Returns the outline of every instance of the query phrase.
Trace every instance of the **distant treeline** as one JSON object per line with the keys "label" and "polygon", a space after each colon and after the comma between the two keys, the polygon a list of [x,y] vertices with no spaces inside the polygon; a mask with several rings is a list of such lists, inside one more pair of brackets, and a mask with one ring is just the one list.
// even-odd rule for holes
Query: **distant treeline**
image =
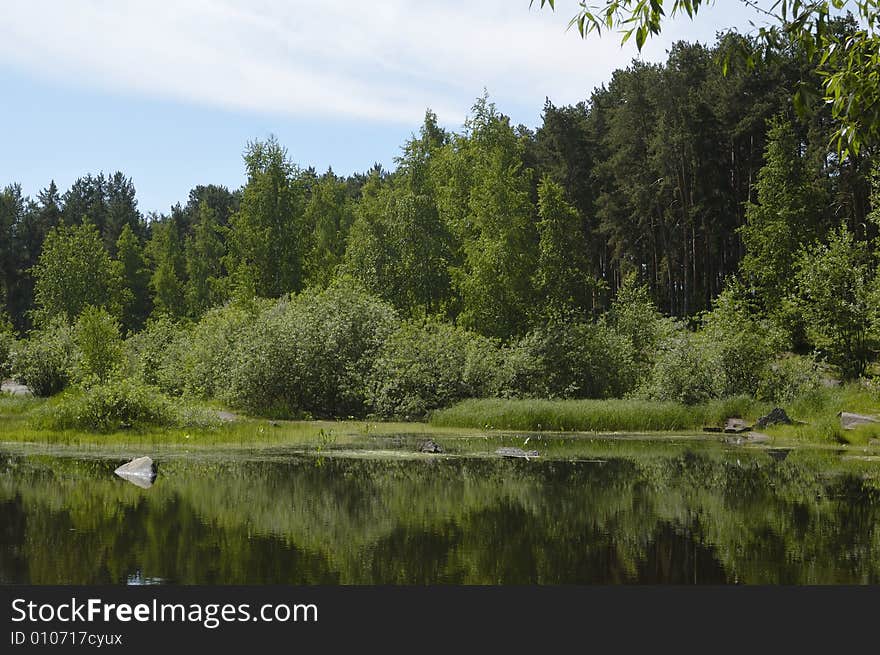
{"label": "distant treeline", "polygon": [[[623,280],[633,273],[664,314],[687,317],[709,309],[731,276],[738,276],[759,307],[777,306],[790,292],[797,253],[842,226],[857,244],[870,244],[878,229],[871,219],[871,171],[878,159],[870,147],[841,161],[828,141],[834,127],[825,108],[798,115],[790,105],[794,86],[808,77],[809,66],[798,52],[780,52],[750,68],[734,59],[725,74],[718,57],[734,45],[751,47],[746,37],[729,33],[712,47],[681,42],[673,46],[664,65],[635,62],[575,106],[555,107],[548,99],[538,129],[515,126],[485,96],[477,100],[461,132],[446,132],[429,110],[420,131],[403,145],[393,173],[376,166],[368,172],[345,177],[297,166],[275,138],[249,143],[244,154],[248,182],[236,191],[212,184],[197,187],[167,214],[141,214],[133,182],[124,173],[85,175],[62,193],[53,182],[32,200],[14,183],[0,192],[0,303],[19,334],[60,314],[72,322],[87,305],[104,307],[119,319],[126,334],[140,332],[150,317],[196,318],[232,298],[277,297],[349,278],[409,318],[437,317],[489,337],[508,340],[561,317],[588,321],[606,312]],[[834,29],[855,29],[842,20]]]}

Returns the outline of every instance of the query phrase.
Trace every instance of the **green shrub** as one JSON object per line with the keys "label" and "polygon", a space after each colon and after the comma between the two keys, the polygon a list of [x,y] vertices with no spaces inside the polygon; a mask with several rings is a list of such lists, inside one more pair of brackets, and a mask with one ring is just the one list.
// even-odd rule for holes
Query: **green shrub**
{"label": "green shrub", "polygon": [[180,415],[170,400],[154,388],[129,379],[121,379],[109,384],[96,384],[87,389],[77,387],[68,390],[43,408],[36,420],[41,427],[58,430],[72,429],[99,432],[107,432],[127,428],[162,427],[178,425],[181,421]]}
{"label": "green shrub", "polygon": [[635,386],[637,376],[631,342],[604,323],[565,322],[556,323],[534,330],[508,348],[505,365],[505,382],[502,394],[508,396],[559,398],[606,398],[623,396]]}
{"label": "green shrub", "polygon": [[748,294],[741,286],[735,284],[730,286],[716,298],[712,311],[702,314],[699,332],[693,333],[680,324],[674,325],[657,345],[654,365],[640,395],[656,400],[673,401],[689,404],[701,403],[712,399],[742,396],[754,397],[767,374],[769,364],[785,343],[785,333],[770,322],[756,318],[757,313]]}
{"label": "green shrub", "polygon": [[817,390],[823,385],[818,364],[812,358],[794,355],[781,358],[766,367],[764,374],[758,386],[756,396],[762,400],[770,401],[776,404],[786,404]]}
{"label": "green shrub", "polygon": [[650,296],[647,286],[638,285],[636,275],[630,274],[624,280],[616,295],[608,315],[609,323],[618,334],[630,342],[632,349],[633,367],[636,385],[641,383],[649,376],[654,363],[658,346],[667,338],[673,326],[670,321],[662,316]]}
{"label": "green shrub", "polygon": [[719,397],[721,390],[717,373],[720,367],[715,359],[716,355],[714,348],[698,335],[689,332],[684,327],[680,328],[660,346],[655,364],[645,387],[641,390],[640,394],[653,400],[670,401],[691,405]]}
{"label": "green shrub", "polygon": [[231,367],[245,333],[256,324],[260,309],[272,307],[272,301],[262,301],[252,306],[244,306],[232,303],[209,310],[197,323],[177,322],[166,317],[151,320],[143,331],[130,338],[127,343],[138,377],[147,384],[156,386],[164,392],[173,395],[189,395],[204,399],[211,399],[222,396],[228,387]]}
{"label": "green shrub", "polygon": [[282,300],[260,314],[250,328],[243,331],[230,364],[229,386],[223,396],[233,405],[262,414],[282,416],[344,416],[361,414],[365,412],[369,377],[377,354],[397,323],[396,314],[389,305],[357,289],[335,285],[323,291],[308,290],[289,300]]}
{"label": "green shrub", "polygon": [[149,386],[155,386],[165,393],[177,395],[183,393],[184,382],[180,374],[181,368],[180,364],[188,345],[186,337],[187,327],[165,316],[148,321],[145,329],[126,340],[126,345],[136,377]]}
{"label": "green shrub", "polygon": [[13,375],[19,380],[28,386],[35,395],[45,397],[60,392],[69,383],[74,364],[74,353],[73,330],[59,318],[45,327],[31,332],[27,339],[18,343],[13,353],[12,363]]}
{"label": "green shrub", "polygon": [[838,367],[843,379],[857,379],[865,374],[869,363],[880,348],[880,316],[877,311],[880,300],[880,283],[866,243],[856,240],[844,225],[829,233],[827,243],[817,244],[802,251],[796,264],[796,285],[797,295],[805,322],[807,335],[813,345],[827,361]]}
{"label": "green shrub", "polygon": [[772,326],[770,322],[758,319],[758,309],[754,306],[745,289],[737,283],[732,283],[714,301],[712,311],[704,314],[702,319],[701,340],[707,359],[715,369],[715,385],[720,396],[755,395],[770,363],[783,346],[785,337],[781,330]]}
{"label": "green shrub", "polygon": [[120,375],[123,363],[123,346],[118,322],[105,309],[88,306],[81,313],[73,329],[73,340],[75,351],[74,377],[79,383],[89,386],[96,383],[105,384],[110,378]]}
{"label": "green shrub", "polygon": [[185,335],[185,347],[176,349],[180,351],[179,369],[185,393],[206,399],[215,397],[223,393],[228,386],[230,375],[230,362],[234,360],[235,353],[246,331],[253,323],[254,313],[232,304],[210,310]]}
{"label": "green shrub", "polygon": [[0,381],[4,380],[12,374],[12,355],[15,345],[15,339],[12,326],[0,312]]}
{"label": "green shrub", "polygon": [[493,341],[474,333],[437,320],[420,324],[407,322],[394,332],[385,343],[375,360],[368,387],[370,403],[376,412],[384,416],[421,417],[436,408],[445,407],[465,398],[488,396],[497,389],[500,354],[498,346]]}

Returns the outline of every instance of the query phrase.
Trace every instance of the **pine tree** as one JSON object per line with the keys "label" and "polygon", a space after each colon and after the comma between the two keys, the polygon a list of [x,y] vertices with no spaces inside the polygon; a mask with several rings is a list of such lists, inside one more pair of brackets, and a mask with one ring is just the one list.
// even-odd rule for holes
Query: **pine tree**
{"label": "pine tree", "polygon": [[103,233],[105,244],[111,255],[115,255],[117,242],[126,226],[132,229],[138,237],[143,233],[140,213],[137,208],[136,192],[131,178],[126,178],[122,173],[117,171],[114,175],[106,180],[105,188],[107,212],[106,223]]}

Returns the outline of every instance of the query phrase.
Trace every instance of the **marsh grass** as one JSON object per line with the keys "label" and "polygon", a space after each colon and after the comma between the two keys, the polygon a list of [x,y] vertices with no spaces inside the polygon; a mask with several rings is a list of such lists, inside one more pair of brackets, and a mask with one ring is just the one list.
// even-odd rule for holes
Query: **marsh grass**
{"label": "marsh grass", "polygon": [[[440,428],[420,423],[402,423],[363,421],[276,421],[244,417],[231,421],[198,421],[193,427],[149,426],[99,432],[80,429],[54,429],[43,421],[45,414],[52,411],[54,400],[17,397],[2,395],[0,399],[0,443],[26,442],[45,445],[125,448],[163,446],[183,446],[194,449],[219,446],[258,448],[266,447],[287,446],[309,448],[317,445],[325,450],[342,449],[369,439],[378,439],[402,434],[420,437],[460,434],[461,430]],[[211,412],[215,413],[221,408],[210,403],[202,406],[190,405],[181,410],[201,417]]]}
{"label": "marsh grass", "polygon": [[704,426],[721,424],[727,417],[738,416],[745,418],[757,417],[770,406],[745,397],[735,397],[696,405],[640,400],[512,400],[492,399],[468,400],[447,409],[436,412],[431,416],[431,424],[440,427],[466,427],[488,429],[541,431],[616,432],[657,432],[683,430],[698,431]]}
{"label": "marsh grass", "polygon": [[[442,427],[537,431],[626,432],[699,431],[705,426],[721,426],[727,417],[739,417],[752,422],[772,409],[772,404],[741,396],[694,405],[638,400],[468,400],[431,415],[431,425]],[[863,425],[853,430],[843,430],[837,413],[844,411],[880,416],[880,397],[877,390],[856,384],[817,389],[806,393],[784,406],[788,414],[799,423],[789,426],[772,426],[762,430],[779,443],[799,443],[869,445],[875,439],[880,439],[880,424]]]}
{"label": "marsh grass", "polygon": [[[63,446],[126,448],[182,447],[192,450],[222,446],[249,449],[283,447],[322,454],[352,452],[361,448],[380,451],[411,450],[416,453],[419,441],[431,437],[439,440],[448,454],[491,453],[499,444],[525,447],[528,433],[559,432],[636,434],[655,433],[657,437],[699,436],[703,426],[721,425],[727,417],[738,416],[753,422],[773,406],[744,396],[694,405],[636,400],[469,400],[433,414],[429,423],[387,422],[368,420],[278,421],[248,417],[187,427],[145,427],[99,433],[74,429],[50,429],[35,419],[51,408],[53,400],[0,395],[0,441]],[[772,436],[772,444],[802,444],[867,446],[880,437],[880,424],[863,426],[855,430],[842,430],[837,413],[843,411],[880,415],[878,392],[864,386],[852,385],[815,390],[784,406],[788,414],[803,424],[771,427],[761,430]],[[573,456],[583,446],[561,441],[553,447],[563,456]],[[193,405],[189,411],[216,413],[222,408],[214,404]],[[549,440],[542,445],[548,451]]]}
{"label": "marsh grass", "polygon": [[46,400],[29,396],[19,396],[5,393],[0,393],[0,416],[15,416],[24,414],[37,407],[43,404]]}
{"label": "marsh grass", "polygon": [[880,415],[880,395],[877,390],[854,383],[852,384],[818,389],[802,395],[792,402],[789,413],[794,418],[805,423],[791,426],[778,426],[768,431],[775,436],[800,442],[850,444],[860,446],[869,444],[872,439],[880,439],[880,424],[864,425],[851,430],[843,430],[838,416],[839,412],[850,412],[871,415]]}

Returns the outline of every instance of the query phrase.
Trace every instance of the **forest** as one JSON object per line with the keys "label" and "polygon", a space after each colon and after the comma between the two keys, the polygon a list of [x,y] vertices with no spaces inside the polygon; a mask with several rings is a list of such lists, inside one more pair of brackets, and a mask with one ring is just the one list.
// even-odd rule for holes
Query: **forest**
{"label": "forest", "polygon": [[[179,421],[171,397],[218,402],[253,414],[277,417],[419,417],[467,398],[634,398],[690,404],[741,395],[781,404],[831,384],[854,382],[870,388],[880,337],[880,243],[880,161],[875,143],[843,152],[835,143],[839,128],[808,54],[794,43],[767,55],[753,38],[729,32],[711,46],[678,41],[662,65],[634,61],[576,105],[557,106],[547,99],[537,129],[512,124],[486,93],[477,99],[460,131],[448,131],[428,109],[421,129],[402,145],[393,172],[376,165],[366,173],[343,176],[301,165],[274,137],[247,143],[243,157],[247,182],[238,190],[206,182],[165,213],[140,213],[134,182],[124,172],[87,174],[62,191],[52,181],[33,199],[13,181],[0,192],[0,377],[20,380],[42,397],[64,392],[51,418],[57,426],[109,429],[128,423]],[[844,36],[858,27],[853,18],[839,18],[829,28]],[[731,48],[757,53],[753,62],[723,57]],[[796,108],[792,97],[817,99]]]}

